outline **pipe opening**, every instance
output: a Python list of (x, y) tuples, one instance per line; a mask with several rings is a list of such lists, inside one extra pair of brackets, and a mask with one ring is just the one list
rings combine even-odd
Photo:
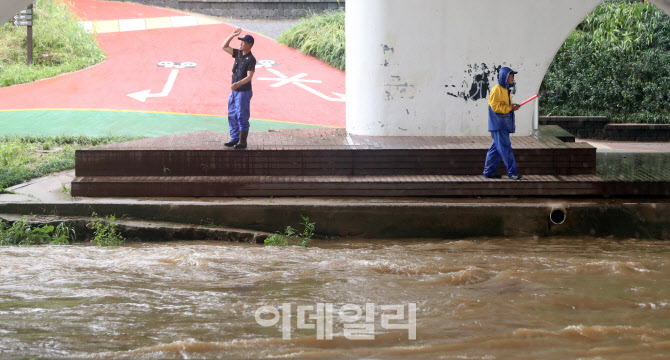
[(549, 216), (551, 222), (556, 225), (559, 225), (564, 223), (566, 219), (566, 214), (565, 210), (561, 209), (552, 209)]

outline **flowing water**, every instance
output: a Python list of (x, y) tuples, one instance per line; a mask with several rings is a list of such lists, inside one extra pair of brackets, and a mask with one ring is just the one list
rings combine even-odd
[[(105, 248), (81, 246), (0, 247), (0, 358), (42, 357), (47, 358), (257, 358), (261, 357), (362, 358), (537, 359), (670, 359), (670, 242), (608, 239), (483, 239), (463, 241), (363, 241), (315, 242), (311, 248), (284, 248), (209, 242), (181, 242)], [(416, 304), (416, 341), (407, 328), (394, 329), (388, 324), (410, 325), (411, 304)], [(351, 325), (372, 325), (364, 332), (370, 340), (351, 340)], [(405, 313), (397, 320), (383, 321), (398, 313), (382, 306), (399, 305)], [(307, 318), (299, 319), (298, 305), (314, 307), (303, 311)], [(325, 332), (320, 333), (308, 324), (319, 324)], [(316, 308), (334, 309), (317, 315)]]

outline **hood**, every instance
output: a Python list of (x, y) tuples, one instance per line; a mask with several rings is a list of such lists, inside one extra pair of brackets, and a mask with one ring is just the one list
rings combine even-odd
[(509, 75), (512, 70), (511, 68), (507, 67), (502, 67), (499, 72), (498, 79), (498, 84), (499, 84), (504, 87), (504, 88), (509, 89), (511, 88), (511, 84), (508, 84), (507, 80)]

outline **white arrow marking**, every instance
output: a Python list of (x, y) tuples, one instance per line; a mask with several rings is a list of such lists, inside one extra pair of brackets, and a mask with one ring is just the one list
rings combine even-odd
[(336, 97), (331, 97), (324, 94), (304, 84), (305, 83), (323, 83), (319, 80), (311, 80), (301, 79), (308, 74), (302, 73), (294, 76), (290, 78), (280, 72), (276, 70), (271, 68), (266, 69), (279, 77), (277, 78), (259, 78), (259, 80), (274, 81), (278, 81), (278, 82), (269, 86), (274, 87), (279, 87), (288, 84), (292, 83), (301, 88), (326, 100), (336, 102), (345, 102), (345, 94), (333, 93)]
[(259, 78), (259, 80), (280, 81), (270, 86), (272, 87), (279, 87), (289, 83), (295, 82), (296, 83), (301, 82), (318, 83), (322, 82), (319, 80), (307, 80), (301, 79), (308, 74), (302, 73), (289, 78), (280, 72), (274, 69), (268, 68), (268, 70), (278, 76), (280, 78)]
[(334, 102), (342, 102), (346, 101), (345, 96), (346, 95), (342, 94), (331, 92), (337, 97), (330, 97), (317, 91), (318, 90), (313, 89), (306, 85), (298, 82), (294, 82), (295, 85), (300, 87), (307, 91), (316, 95), (326, 100)]
[(176, 80), (179, 70), (174, 68), (171, 72), (169, 77), (161, 93), (155, 94), (151, 94), (151, 89), (146, 90), (130, 94), (126, 95), (142, 102), (146, 102), (146, 99), (150, 97), (165, 97), (169, 95)]

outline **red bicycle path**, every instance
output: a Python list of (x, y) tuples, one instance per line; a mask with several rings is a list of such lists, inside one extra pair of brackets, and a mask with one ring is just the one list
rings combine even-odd
[[(32, 83), (13, 86), (0, 89), (0, 110), (5, 123), (19, 110), (106, 110), (139, 112), (151, 114), (182, 114), (226, 117), (230, 88), (233, 58), (221, 49), (221, 44), (235, 28), (226, 24), (216, 24), (99, 34), (98, 39), (107, 56), (107, 60), (100, 64), (80, 71)], [(253, 79), (252, 119), (275, 122), (280, 129), (283, 124), (345, 127), (345, 103), (341, 101), (328, 101), (292, 83), (276, 87), (269, 86), (279, 81), (265, 81), (261, 78), (278, 78), (276, 71), (289, 78), (299, 74), (308, 74), (301, 79), (318, 80), (322, 83), (304, 83), (317, 92), (335, 98), (335, 93), (345, 94), (345, 73), (258, 34), (251, 33), (256, 40), (252, 53), (259, 60), (271, 60), (279, 65), (268, 68), (258, 68)], [(127, 3), (87, 0), (72, 1), (75, 12), (84, 20), (112, 20), (182, 16), (186, 14), (161, 8)], [(168, 96), (147, 98), (143, 103), (126, 95), (149, 89), (152, 94), (160, 93), (174, 69), (179, 71)], [(159, 62), (196, 62), (195, 68), (178, 69), (158, 66)], [(230, 45), (238, 46), (240, 41), (234, 40)], [(72, 111), (70, 116), (77, 117), (78, 111)], [(227, 126), (226, 118), (221, 118), (223, 125)], [(130, 120), (129, 126), (139, 125)]]

